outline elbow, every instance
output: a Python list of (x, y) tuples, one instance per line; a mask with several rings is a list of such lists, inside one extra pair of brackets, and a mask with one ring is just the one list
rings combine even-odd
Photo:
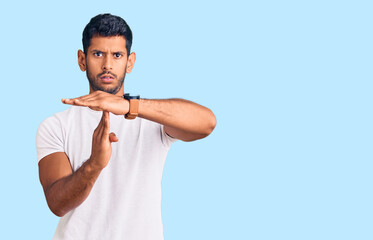
[(208, 135), (212, 133), (212, 132), (215, 128), (217, 123), (216, 117), (211, 110), (211, 116), (209, 122), (209, 130)]
[(50, 207), (50, 209), (52, 212), (54, 214), (58, 217), (62, 217), (68, 212), (61, 210), (63, 209), (56, 209), (52, 210)]
[(55, 200), (56, 199), (51, 198), (50, 194), (46, 193), (46, 198), (47, 204), (52, 213), (58, 217), (62, 217), (68, 212), (64, 209), (63, 204), (62, 204)]
[(57, 207), (59, 206), (53, 206), (53, 204), (51, 204), (48, 200), (48, 206), (52, 213), (58, 217), (63, 217), (66, 213), (66, 212), (62, 210), (64, 209)]
[(52, 213), (58, 217), (63, 217), (66, 213), (61, 212), (63, 211), (52, 210), (51, 208)]
[(208, 121), (205, 122), (207, 123), (206, 126), (205, 130), (202, 134), (203, 136), (202, 138), (206, 137), (212, 133), (216, 126), (217, 122), (216, 118), (213, 112), (210, 109), (210, 115), (209, 113)]

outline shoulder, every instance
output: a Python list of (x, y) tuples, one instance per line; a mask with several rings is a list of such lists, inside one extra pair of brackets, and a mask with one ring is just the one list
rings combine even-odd
[(37, 132), (37, 136), (42, 135), (47, 135), (52, 134), (57, 135), (61, 134), (62, 128), (68, 124), (68, 123), (73, 116), (77, 114), (78, 109), (75, 109), (78, 107), (71, 107), (61, 112), (56, 113), (42, 121), (39, 126)]
[(55, 125), (59, 125), (62, 123), (66, 123), (69, 119), (73, 118), (77, 115), (80, 115), (82, 111), (82, 108), (80, 107), (73, 106), (61, 112), (56, 113), (53, 115), (43, 120), (39, 126), (39, 128), (45, 126)]

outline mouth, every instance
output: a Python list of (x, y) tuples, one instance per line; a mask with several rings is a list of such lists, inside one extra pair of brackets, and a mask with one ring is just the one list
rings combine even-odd
[(108, 74), (103, 74), (105, 75), (100, 76), (101, 81), (104, 83), (112, 83), (114, 80), (115, 79), (112, 75)]

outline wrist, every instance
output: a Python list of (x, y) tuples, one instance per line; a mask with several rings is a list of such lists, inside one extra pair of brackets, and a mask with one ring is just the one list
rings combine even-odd
[(98, 162), (95, 158), (91, 156), (86, 162), (86, 171), (88, 175), (95, 175), (95, 173), (99, 173), (107, 166)]
[(123, 102), (123, 106), (122, 108), (123, 110), (121, 115), (126, 115), (129, 111), (130, 106), (130, 102), (126, 99), (122, 97), (121, 96), (122, 100), (121, 101)]

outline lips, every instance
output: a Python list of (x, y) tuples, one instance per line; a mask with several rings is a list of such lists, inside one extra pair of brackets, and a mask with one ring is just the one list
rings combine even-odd
[(100, 76), (101, 81), (104, 83), (111, 83), (113, 82), (115, 78), (111, 75), (107, 74), (103, 74), (105, 75)]

